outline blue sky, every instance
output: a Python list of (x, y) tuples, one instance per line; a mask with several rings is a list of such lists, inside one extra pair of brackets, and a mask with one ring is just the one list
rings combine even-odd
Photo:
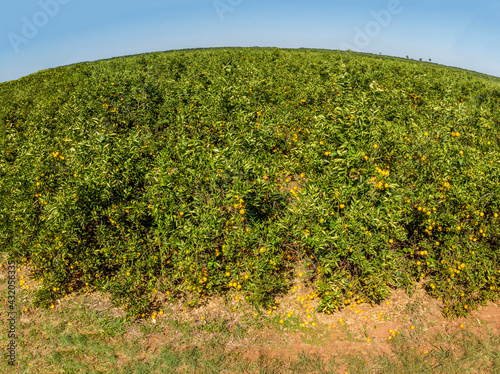
[(200, 47), (241, 46), (271, 46), (293, 48), (351, 49), (357, 51), (428, 60), (441, 64), (459, 67), (500, 77), (500, 0), (383, 0), (163, 0), (98, 0), (3, 0), (0, 18), (0, 82), (11, 80), (48, 68), (75, 63), (138, 53)]

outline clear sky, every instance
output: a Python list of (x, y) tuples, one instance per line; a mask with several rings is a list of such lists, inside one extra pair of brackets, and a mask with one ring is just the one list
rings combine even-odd
[(203, 47), (240, 46), (272, 46), (290, 48), (316, 48), (357, 51), (426, 60), (476, 71), (500, 77), (500, 0), (276, 0), (36, 0), (2, 0), (0, 19), (0, 82), (11, 80), (48, 68), (79, 62), (147, 52)]

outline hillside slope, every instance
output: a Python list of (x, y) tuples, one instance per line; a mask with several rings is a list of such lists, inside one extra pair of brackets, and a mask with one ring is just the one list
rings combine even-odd
[[(211, 49), (148, 54), (73, 65), (44, 71), (0, 85), (0, 120), (3, 140), (0, 162), (0, 245), (15, 260), (33, 265), (33, 277), (42, 283), (37, 302), (45, 306), (64, 295), (88, 287), (110, 292), (117, 304), (125, 304), (133, 315), (154, 311), (162, 300), (181, 297), (191, 306), (213, 294), (235, 293), (258, 305), (270, 305), (277, 294), (288, 292), (293, 277), (306, 277), (315, 287), (321, 311), (329, 312), (354, 302), (381, 302), (396, 288), (411, 290), (413, 283), (424, 280), (429, 294), (444, 301), (446, 316), (464, 315), (484, 300), (497, 300), (500, 277), (500, 80), (431, 64), (343, 52), (269, 49)], [(299, 262), (309, 269), (303, 274), (296, 271)]]

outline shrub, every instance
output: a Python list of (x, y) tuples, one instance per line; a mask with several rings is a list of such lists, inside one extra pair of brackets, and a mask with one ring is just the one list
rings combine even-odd
[(36, 302), (43, 306), (66, 294), (88, 287), (110, 292), (116, 305), (126, 305), (131, 316), (155, 310), (160, 294), (182, 299), (191, 306), (208, 296), (234, 290), (258, 306), (267, 306), (290, 288), (298, 263), (307, 268), (306, 276), (321, 298), (319, 309), (328, 313), (353, 301), (379, 303), (396, 287), (410, 291), (416, 282), (423, 281), (429, 294), (444, 301), (447, 316), (462, 316), (484, 301), (497, 299), (500, 275), (499, 240), (499, 155), (500, 101), (498, 80), (455, 69), (381, 57), (342, 52), (256, 49), (215, 49), (148, 54), (80, 64), (45, 71), (0, 85), (0, 120), (5, 129), (0, 171), (0, 242), (11, 258), (33, 266), (33, 277), (41, 283)]

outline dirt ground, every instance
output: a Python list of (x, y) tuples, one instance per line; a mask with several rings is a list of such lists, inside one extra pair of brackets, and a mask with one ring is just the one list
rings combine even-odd
[[(138, 338), (143, 339), (148, 352), (159, 351), (164, 346), (185, 340), (186, 334), (176, 327), (183, 323), (191, 328), (189, 340), (193, 344), (203, 344), (217, 333), (211, 326), (223, 324), (230, 337), (225, 347), (227, 353), (236, 354), (254, 361), (263, 355), (284, 360), (294, 360), (302, 351), (324, 358), (325, 362), (333, 356), (341, 354), (362, 357), (385, 354), (391, 356), (393, 347), (390, 340), (401, 334), (411, 337), (416, 349), (425, 354), (432, 349), (432, 336), (460, 331), (468, 331), (477, 335), (491, 333), (500, 335), (500, 305), (492, 302), (472, 312), (467, 318), (447, 319), (442, 316), (440, 302), (428, 296), (420, 286), (411, 297), (401, 290), (394, 290), (389, 299), (379, 305), (353, 304), (342, 310), (329, 315), (314, 311), (318, 302), (311, 288), (298, 282), (290, 294), (277, 299), (276, 308), (258, 313), (236, 292), (225, 298), (208, 298), (203, 305), (196, 308), (186, 308), (180, 302), (161, 305), (161, 313), (152, 318), (139, 320), (129, 326), (122, 336), (113, 338), (108, 342)], [(112, 306), (109, 296), (96, 292), (69, 296), (57, 301), (52, 309), (45, 310), (31, 307), (31, 297), (37, 286), (29, 277), (29, 268), (22, 267), (16, 273), (18, 288), (17, 306), (20, 311), (20, 322), (23, 326), (52, 323), (55, 327), (63, 321), (83, 331), (99, 333), (99, 329), (80, 318), (68, 323), (68, 312), (84, 307), (111, 318), (118, 318), (125, 315), (124, 310)], [(7, 269), (4, 261), (0, 271), (0, 278), (6, 289)], [(139, 325), (155, 326), (153, 331), (146, 336), (140, 330)], [(120, 359), (126, 361), (131, 358), (124, 355)], [(50, 353), (51, 346), (42, 348)], [(238, 327), (245, 332), (238, 334)], [(6, 321), (5, 311), (1, 318)]]

